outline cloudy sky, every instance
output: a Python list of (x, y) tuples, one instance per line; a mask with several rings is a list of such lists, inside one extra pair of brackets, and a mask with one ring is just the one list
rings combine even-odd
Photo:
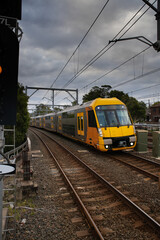
[[(155, 12), (150, 8), (147, 12), (148, 6), (141, 0), (136, 0), (132, 1), (126, 0), (47, 0), (24, 0), (22, 3), (22, 20), (19, 22), (23, 32), (23, 36), (20, 45), (19, 78), (19, 82), (28, 87), (46, 87), (75, 89), (79, 89), (79, 103), (82, 103), (82, 96), (87, 93), (94, 86), (111, 85), (113, 89), (123, 91), (134, 97), (147, 103), (149, 99), (152, 103), (160, 99), (160, 53), (156, 52), (153, 48), (137, 40), (122, 41), (108, 44), (110, 40), (122, 38), (126, 38), (138, 36), (143, 36), (154, 43), (157, 39), (157, 23), (155, 19)], [(51, 91), (38, 91), (29, 100), (30, 104), (37, 104), (42, 103), (47, 104), (51, 104), (51, 95)], [(69, 94), (65, 92), (55, 92), (55, 104), (69, 104), (73, 101)], [(34, 90), (28, 90), (30, 96)], [(157, 2), (153, 5), (157, 8)], [(152, 4), (154, 0), (149, 0)]]

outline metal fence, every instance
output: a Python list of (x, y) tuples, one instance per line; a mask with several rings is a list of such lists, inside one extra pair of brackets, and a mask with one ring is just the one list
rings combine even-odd
[(150, 131), (160, 131), (160, 123), (154, 123), (156, 124), (150, 123), (135, 123), (134, 125), (136, 129), (142, 129)]

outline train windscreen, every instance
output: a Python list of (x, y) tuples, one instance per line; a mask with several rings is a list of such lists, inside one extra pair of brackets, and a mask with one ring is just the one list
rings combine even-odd
[(97, 106), (96, 108), (96, 112), (100, 127), (113, 127), (128, 126), (132, 124), (131, 121), (131, 120), (128, 114), (127, 108), (123, 105), (106, 105), (104, 106)]

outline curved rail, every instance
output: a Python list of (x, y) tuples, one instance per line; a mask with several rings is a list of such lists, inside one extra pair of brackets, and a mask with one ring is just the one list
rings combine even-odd
[[(74, 188), (72, 184), (68, 178), (58, 162), (58, 161), (48, 146), (44, 141), (36, 132), (32, 130), (39, 138), (43, 143), (54, 160), (56, 164), (64, 178), (67, 183), (74, 194), (75, 197), (79, 205), (83, 211), (83, 212), (85, 215), (90, 225), (94, 230), (96, 234), (100, 240), (104, 240), (104, 239), (99, 229), (91, 216), (81, 200), (81, 199)], [(62, 147), (67, 151), (67, 149), (66, 149), (62, 146), (56, 142), (58, 145)], [(48, 135), (47, 137), (49, 137)]]
[[(118, 161), (122, 163), (127, 166), (128, 166), (137, 171), (151, 178), (156, 181), (159, 181), (159, 176), (143, 169), (137, 166), (136, 167), (136, 162), (137, 164), (140, 163), (135, 161), (135, 164), (130, 163), (123, 159), (123, 155), (118, 156), (108, 155), (111, 159)], [(152, 166), (153, 165), (154, 167), (158, 167), (160, 170), (160, 164), (155, 162), (148, 159), (146, 159), (142, 157), (136, 156), (132, 154), (126, 153), (124, 151), (124, 154), (125, 158), (128, 154), (128, 160), (131, 156), (135, 158), (135, 160), (139, 160)], [(159, 170), (156, 171), (159, 172)]]
[[(51, 139), (51, 140), (56, 142), (56, 144), (57, 144), (74, 157), (78, 162), (86, 168), (87, 168), (90, 173), (91, 173), (108, 188), (119, 198), (128, 206), (135, 212), (136, 212), (139, 217), (141, 218), (147, 223), (159, 234), (160, 232), (160, 224), (155, 220), (151, 217), (145, 212), (137, 205), (122, 193), (111, 184), (105, 179), (97, 173), (92, 169), (85, 163), (75, 155), (69, 150), (56, 141), (52, 138), (43, 132), (44, 135)], [(99, 236), (99, 230), (97, 231), (95, 227), (95, 230), (100, 239), (104, 239), (102, 235), (101, 236), (101, 232)], [(88, 219), (90, 215), (87, 210), (85, 214), (86, 216), (87, 214), (87, 219)], [(89, 222), (91, 222), (93, 228), (94, 226), (92, 220), (89, 220)], [(76, 190), (72, 189), (73, 192), (76, 192), (74, 191)], [(78, 202), (80, 198), (78, 196)], [(83, 208), (83, 202), (82, 204), (82, 210)], [(70, 182), (68, 179), (67, 182)], [(36, 131), (31, 130), (34, 132)], [(63, 171), (64, 170), (60, 171), (63, 172)], [(57, 165), (59, 165), (58, 163)], [(43, 143), (43, 140), (42, 141)]]

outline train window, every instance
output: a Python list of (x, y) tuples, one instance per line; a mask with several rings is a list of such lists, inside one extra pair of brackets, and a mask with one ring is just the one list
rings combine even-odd
[(131, 125), (131, 120), (130, 119), (127, 111), (117, 110), (117, 114), (120, 125), (123, 126), (127, 125)]
[(106, 127), (107, 125), (106, 116), (105, 115), (105, 111), (97, 111), (97, 115), (100, 127)]
[(80, 130), (80, 117), (78, 117), (78, 130)]
[(118, 126), (119, 124), (116, 116), (115, 111), (109, 111), (105, 112), (107, 113), (107, 119), (110, 127)]
[(84, 125), (83, 116), (81, 116), (81, 131), (85, 130), (84, 129)]
[(62, 113), (62, 118), (74, 118), (75, 116), (74, 112), (72, 111), (68, 112), (66, 112)]
[(94, 112), (93, 110), (89, 111), (88, 112), (88, 126), (91, 127), (95, 127), (96, 129), (97, 126)]
[(83, 112), (81, 113), (77, 113), (77, 129), (78, 135), (84, 135), (84, 116)]

